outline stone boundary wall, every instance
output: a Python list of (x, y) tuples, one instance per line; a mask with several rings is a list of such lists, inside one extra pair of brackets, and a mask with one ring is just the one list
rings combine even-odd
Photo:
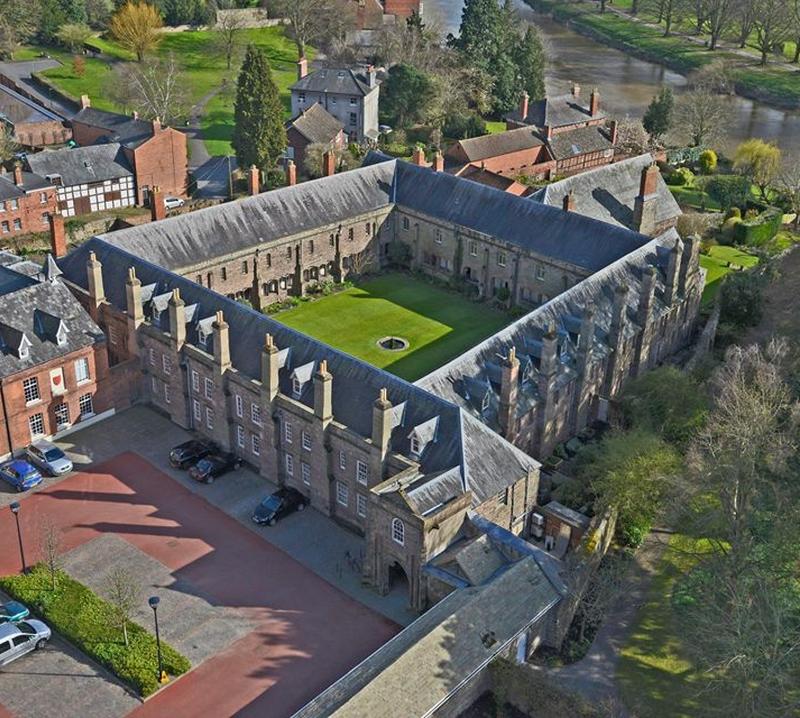
[(242, 28), (254, 28), (271, 27), (287, 23), (284, 18), (269, 18), (267, 12), (259, 8), (241, 8), (239, 9), (226, 9), (218, 10), (216, 16), (216, 27), (219, 27), (223, 19), (231, 17), (236, 18)]

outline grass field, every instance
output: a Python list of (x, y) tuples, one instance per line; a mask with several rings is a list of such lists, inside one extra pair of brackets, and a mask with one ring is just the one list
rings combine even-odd
[[(207, 149), (213, 155), (231, 154), (230, 140), (233, 128), (233, 111), (234, 89), (239, 65), (237, 60), (229, 71), (224, 58), (215, 49), (215, 33), (211, 30), (166, 33), (157, 51), (158, 56), (164, 58), (173, 55), (181, 67), (192, 105), (214, 90), (225, 88), (209, 102), (201, 122)], [(115, 81), (116, 75), (113, 71), (115, 64), (132, 61), (132, 55), (112, 41), (102, 38), (92, 38), (90, 44), (110, 57), (102, 58), (85, 57), (85, 70), (82, 78), (75, 74), (71, 53), (55, 48), (26, 48), (16, 54), (18, 58), (36, 55), (43, 50), (63, 63), (61, 67), (45, 71), (43, 75), (59, 89), (75, 98), (88, 93), (95, 108), (125, 112), (108, 98), (109, 84)], [(297, 52), (294, 43), (285, 36), (282, 26), (241, 30), (242, 44), (255, 44), (266, 53), (282, 97), (288, 118), (290, 106), (289, 86), (295, 81)], [(306, 53), (313, 59), (313, 50)]]
[(625, 705), (639, 716), (650, 718), (693, 718), (702, 714), (700, 702), (695, 696), (700, 676), (684, 653), (680, 619), (673, 613), (672, 592), (676, 580), (696, 563), (699, 555), (709, 550), (707, 541), (674, 534), (659, 563), (645, 602), (639, 612), (626, 644), (622, 650), (617, 672), (617, 678)]
[[(505, 326), (510, 320), (507, 314), (467, 300), (460, 296), (404, 274), (388, 274), (368, 281), (357, 287), (301, 305), (278, 315), (277, 320), (406, 379), (413, 381), (427, 374)], [(384, 350), (377, 346), (377, 340), (390, 335), (404, 338), (411, 344), (407, 350), (397, 352)]]
[(700, 256), (700, 265), (707, 271), (706, 282), (703, 294), (702, 302), (710, 302), (717, 294), (721, 285), (721, 281), (732, 269), (730, 264), (745, 268), (755, 266), (759, 261), (757, 257), (747, 253), (736, 247), (718, 245), (710, 248), (709, 254)]

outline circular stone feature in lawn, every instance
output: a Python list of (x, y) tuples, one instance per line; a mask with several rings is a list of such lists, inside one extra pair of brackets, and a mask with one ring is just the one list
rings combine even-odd
[(387, 336), (377, 341), (378, 346), (383, 349), (389, 351), (402, 351), (408, 349), (410, 344), (407, 340), (400, 337), (392, 336)]

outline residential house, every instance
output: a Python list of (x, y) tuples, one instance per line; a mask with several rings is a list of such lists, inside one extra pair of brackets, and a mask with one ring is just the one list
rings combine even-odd
[(36, 174), (24, 171), (20, 165), (16, 165), (12, 173), (0, 173), (0, 240), (9, 235), (46, 231), (48, 227), (48, 216), (57, 210), (56, 188), (53, 183)]
[(293, 160), (304, 174), (305, 168), (306, 150), (311, 145), (319, 145), (328, 150), (336, 150), (344, 148), (347, 142), (342, 122), (328, 112), (319, 103), (315, 103), (286, 123), (287, 140), (288, 140), (287, 158)]

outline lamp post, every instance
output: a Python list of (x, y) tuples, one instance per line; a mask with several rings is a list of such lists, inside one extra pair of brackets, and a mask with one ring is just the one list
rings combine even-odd
[(23, 543), (19, 520), (20, 502), (13, 501), (9, 506), (15, 518), (18, 537), (19, 547), (22, 565), (22, 573), (27, 573), (27, 566), (25, 558)]
[(157, 611), (160, 600), (158, 596), (153, 596), (148, 599), (149, 606), (153, 609), (154, 615), (155, 630), (157, 646), (158, 664), (158, 681), (161, 683), (166, 683), (168, 679), (163, 669), (160, 641), (159, 627), (157, 615)]

